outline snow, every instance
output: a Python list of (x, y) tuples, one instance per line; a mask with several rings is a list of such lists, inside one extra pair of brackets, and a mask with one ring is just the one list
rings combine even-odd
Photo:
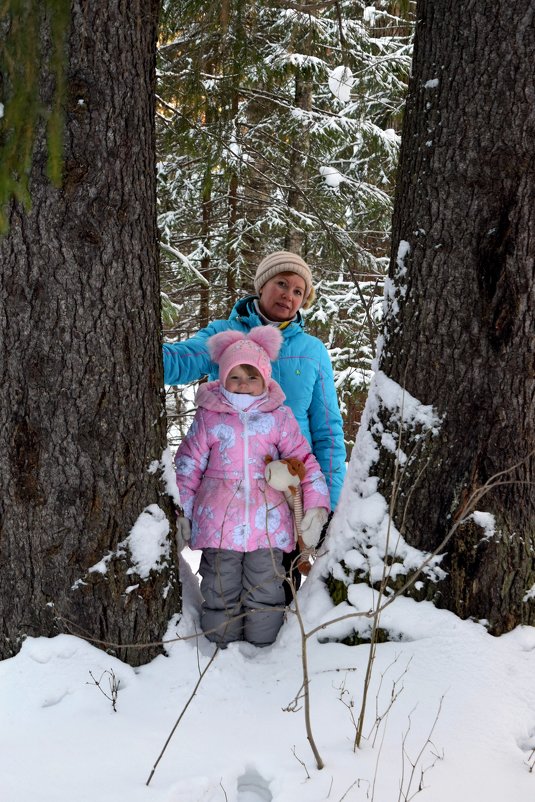
[[(136, 670), (80, 639), (63, 634), (53, 638), (27, 638), (18, 656), (0, 663), (0, 798), (6, 802), (146, 802), (295, 802), (350, 802), (406, 800), (417, 792), (422, 778), (421, 798), (436, 802), (504, 802), (531, 802), (534, 796), (535, 702), (535, 628), (521, 627), (499, 638), (491, 637), (481, 624), (461, 619), (428, 603), (399, 598), (384, 611), (381, 623), (399, 638), (377, 646), (361, 748), (353, 750), (369, 648), (365, 645), (351, 647), (330, 640), (347, 632), (347, 621), (327, 626), (335, 616), (355, 610), (346, 604), (334, 609), (316, 568), (298, 595), (306, 629), (320, 628), (308, 638), (312, 732), (325, 767), (318, 771), (307, 740), (301, 699), (301, 643), (296, 615), (290, 613), (275, 645), (262, 650), (242, 642), (217, 653), (170, 741), (147, 788), (146, 783), (170, 733), (215, 650), (203, 637), (190, 638), (199, 628), (199, 593), (194, 571), (199, 553), (186, 552), (181, 568), (185, 597), (183, 615), (169, 627), (168, 638), (184, 637), (167, 645), (167, 653)], [(352, 601), (363, 607), (375, 604), (368, 586), (351, 587)]]
[(380, 17), (380, 14), (374, 6), (368, 6), (364, 8), (363, 16), (363, 20), (373, 26), (376, 22), (376, 18)]
[(383, 405), (391, 411), (399, 410), (398, 416), (405, 424), (418, 425), (435, 432), (440, 424), (440, 418), (432, 406), (423, 404), (415, 398), (404, 388), (390, 378), (382, 371), (378, 370), (375, 374), (375, 392)]
[(344, 181), (343, 175), (335, 168), (331, 166), (320, 166), (319, 170), (320, 174), (323, 178), (327, 186), (333, 189), (338, 189), (340, 184)]
[(170, 448), (168, 446), (162, 454), (162, 458), (158, 466), (161, 470), (162, 477), (165, 487), (165, 491), (173, 500), (176, 506), (180, 507), (181, 505), (180, 496), (176, 481), (176, 477), (173, 463), (173, 459)]
[(161, 570), (163, 566), (170, 557), (170, 551), (168, 539), (169, 527), (169, 522), (165, 513), (157, 504), (151, 504), (140, 514), (126, 539), (121, 543), (120, 547), (129, 546), (132, 561), (132, 565), (126, 572), (130, 574), (135, 573), (143, 579), (149, 578), (151, 570)]
[[(110, 552), (99, 561), (88, 569), (88, 573), (96, 573), (106, 574), (109, 569), (109, 564), (115, 556), (124, 556), (130, 554), (131, 567), (127, 569), (128, 574), (136, 574), (143, 579), (148, 579), (151, 571), (160, 571), (170, 559), (170, 550), (168, 538), (169, 524), (166, 514), (157, 504), (151, 504), (141, 512), (127, 537), (119, 543), (115, 552)], [(79, 578), (73, 585), (73, 589), (84, 582)]]
[(479, 527), (484, 530), (483, 540), (490, 540), (496, 535), (496, 524), (494, 516), (491, 513), (479, 511), (474, 511), (471, 516), (470, 516)]
[(396, 258), (396, 264), (394, 278), (386, 278), (384, 282), (383, 314), (385, 320), (390, 317), (397, 318), (399, 311), (399, 297), (405, 297), (407, 292), (407, 288), (403, 280), (407, 272), (407, 267), (405, 261), (411, 250), (410, 243), (402, 239), (399, 243)]
[(527, 592), (523, 597), (523, 601), (526, 602), (532, 599), (535, 599), (535, 585), (533, 585)]
[[(378, 490), (379, 480), (373, 469), (379, 455), (378, 441), (394, 454), (398, 464), (404, 465), (409, 459), (400, 446), (400, 432), (414, 429), (416, 439), (436, 436), (442, 421), (432, 406), (423, 404), (381, 370), (376, 370), (371, 383), (364, 411), (339, 502), (330, 529), (329, 551), (320, 570), (325, 578), (330, 573), (351, 589), (351, 583), (370, 577), (372, 582), (381, 582), (385, 572), (385, 555), (389, 558), (388, 575), (393, 579), (420, 570), (433, 581), (444, 577), (444, 572), (440, 565), (443, 554), (432, 555), (410, 546), (392, 521), (387, 500)], [(353, 567), (346, 562), (346, 554), (354, 549), (365, 556), (365, 565), (357, 567), (356, 578)], [(388, 411), (388, 423), (381, 421), (380, 411)], [(369, 608), (357, 608), (362, 612)]]
[(328, 84), (329, 88), (333, 95), (342, 102), (345, 103), (349, 102), (351, 96), (351, 92), (354, 82), (354, 78), (352, 72), (349, 67), (343, 66), (337, 66), (329, 73)]
[[(88, 569), (88, 573), (97, 573), (106, 574), (114, 557), (129, 555), (131, 564), (127, 571), (128, 574), (135, 574), (145, 580), (149, 578), (151, 571), (161, 571), (169, 561), (171, 555), (168, 541), (169, 523), (165, 512), (156, 504), (151, 504), (141, 512), (126, 538), (118, 544), (116, 552), (110, 552)], [(146, 471), (151, 475), (160, 471), (162, 483), (165, 491), (173, 500), (176, 505), (180, 507), (180, 495), (177, 487), (170, 448), (166, 448), (162, 454), (161, 460), (153, 460)], [(71, 588), (75, 589), (85, 581), (79, 577)], [(137, 584), (126, 589), (127, 594), (138, 588)]]
[(400, 240), (396, 257), (396, 263), (397, 267), (396, 276), (401, 277), (405, 275), (407, 271), (407, 268), (405, 264), (405, 260), (407, 256), (410, 252), (410, 243), (404, 240)]

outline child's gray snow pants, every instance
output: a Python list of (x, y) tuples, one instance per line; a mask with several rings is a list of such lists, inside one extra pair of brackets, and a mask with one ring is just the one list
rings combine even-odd
[(261, 549), (251, 552), (242, 552), (220, 549), (208, 548), (203, 550), (200, 564), (201, 588), (203, 599), (201, 625), (208, 639), (222, 645), (239, 640), (245, 640), (260, 647), (273, 643), (283, 622), (285, 599), (283, 584), (285, 573), (282, 562), (283, 552), (279, 549)]

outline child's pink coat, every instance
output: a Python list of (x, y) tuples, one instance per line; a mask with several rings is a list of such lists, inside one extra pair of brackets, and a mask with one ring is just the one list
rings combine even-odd
[(202, 384), (196, 396), (197, 411), (194, 420), (175, 457), (176, 476), (185, 515), (192, 520), (191, 547), (195, 549), (218, 548), (244, 552), (273, 547), (288, 552), (295, 548), (292, 518), (284, 495), (268, 486), (264, 479), (265, 457), (269, 454), (273, 459), (294, 457), (303, 462), (307, 470), (302, 486), (304, 511), (315, 506), (329, 509), (329, 494), (323, 474), (289, 407), (283, 406), (285, 397), (277, 382), (269, 381), (267, 397), (258, 401), (246, 412), (237, 412), (219, 391), (219, 381)]

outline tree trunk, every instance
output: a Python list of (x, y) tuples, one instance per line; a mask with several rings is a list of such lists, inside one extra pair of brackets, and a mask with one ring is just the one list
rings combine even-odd
[[(203, 189), (202, 208), (201, 239), (203, 247), (203, 253), (200, 264), (200, 271), (204, 278), (209, 282), (211, 277), (211, 237), (213, 233), (213, 225), (212, 221), (213, 215), (212, 190), (210, 171), (208, 167), (205, 177), (205, 184)], [(210, 305), (210, 285), (200, 284), (200, 291), (199, 318), (199, 328), (203, 328), (207, 326), (211, 320)]]
[(239, 183), (237, 174), (234, 172), (230, 178), (228, 195), (227, 230), (227, 238), (226, 257), (227, 261), (226, 276), (226, 312), (228, 317), (231, 312), (237, 296), (236, 264), (238, 256), (236, 248), (238, 215), (238, 199)]
[[(4, 658), (17, 652), (25, 635), (53, 635), (68, 628), (64, 618), (73, 623), (75, 632), (115, 643), (140, 643), (161, 639), (171, 615), (180, 609), (179, 587), (166, 529), (172, 513), (156, 464), (165, 448), (165, 421), (162, 389), (155, 191), (154, 108), (155, 50), (158, 2), (100, 3), (73, 0), (67, 78), (64, 183), (59, 191), (47, 182), (43, 132), (38, 135), (30, 184), (33, 208), (27, 213), (16, 203), (11, 208), (9, 234), (0, 241), (1, 291), (5, 300), (1, 317), (0, 458), (3, 491), (0, 500), (0, 616), (3, 627), (0, 655)], [(135, 547), (118, 548), (148, 504), (142, 538), (152, 571), (141, 568)], [(155, 655), (155, 648), (121, 648), (114, 652), (135, 665)], [(47, 106), (54, 90), (48, 75), (43, 74), (41, 96)], [(43, 21), (42, 40), (46, 47), (48, 32)], [(104, 558), (100, 572), (89, 570)]]
[[(290, 169), (289, 179), (290, 187), (288, 194), (288, 206), (290, 210), (294, 210), (296, 215), (305, 211), (308, 170), (306, 164), (310, 150), (310, 136), (308, 124), (304, 127), (299, 127), (299, 134), (291, 144)], [(309, 113), (312, 108), (312, 82), (309, 77), (298, 71), (295, 76), (295, 107)], [(285, 239), (285, 249), (300, 254), (304, 243), (305, 237), (302, 227), (296, 220), (287, 233)]]
[[(531, 0), (481, 6), (474, 0), (467, 3), (420, 1), (412, 80), (407, 104), (393, 228), (393, 245), (383, 347), (378, 368), (422, 403), (432, 405), (441, 419), (437, 434), (421, 440), (419, 427), (404, 427), (398, 441), (399, 423), (383, 406), (378, 418), (409, 457), (399, 485), (395, 521), (410, 544), (430, 551), (437, 547), (473, 492), (504, 470), (504, 483), (486, 494), (476, 508), (494, 515), (495, 535), (487, 538), (477, 520), (470, 519), (449, 543), (443, 565), (449, 576), (427, 593), (460, 616), (489, 620), (491, 632), (499, 634), (521, 623), (535, 624), (535, 602), (523, 598), (535, 584), (535, 367), (535, 89), (533, 65), (535, 57), (535, 9)], [(382, 494), (390, 498), (394, 471), (394, 456), (375, 435), (381, 453), (377, 467)]]
[(248, 169), (244, 171), (240, 213), (244, 221), (241, 252), (246, 268), (244, 273), (249, 274), (251, 288), (256, 270), (265, 253), (269, 233), (262, 222), (267, 210), (273, 201), (273, 185), (271, 179), (268, 143), (263, 150), (254, 144), (253, 130), (271, 113), (271, 104), (263, 95), (264, 87), (260, 86), (257, 94), (248, 101), (246, 108), (247, 125), (244, 148), (246, 154)]

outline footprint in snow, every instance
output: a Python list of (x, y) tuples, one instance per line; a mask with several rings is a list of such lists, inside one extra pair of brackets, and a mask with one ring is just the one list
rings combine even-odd
[(273, 798), (272, 794), (269, 788), (269, 784), (259, 773), (254, 767), (250, 767), (238, 778), (237, 785), (238, 794), (237, 798), (237, 802), (270, 802)]

